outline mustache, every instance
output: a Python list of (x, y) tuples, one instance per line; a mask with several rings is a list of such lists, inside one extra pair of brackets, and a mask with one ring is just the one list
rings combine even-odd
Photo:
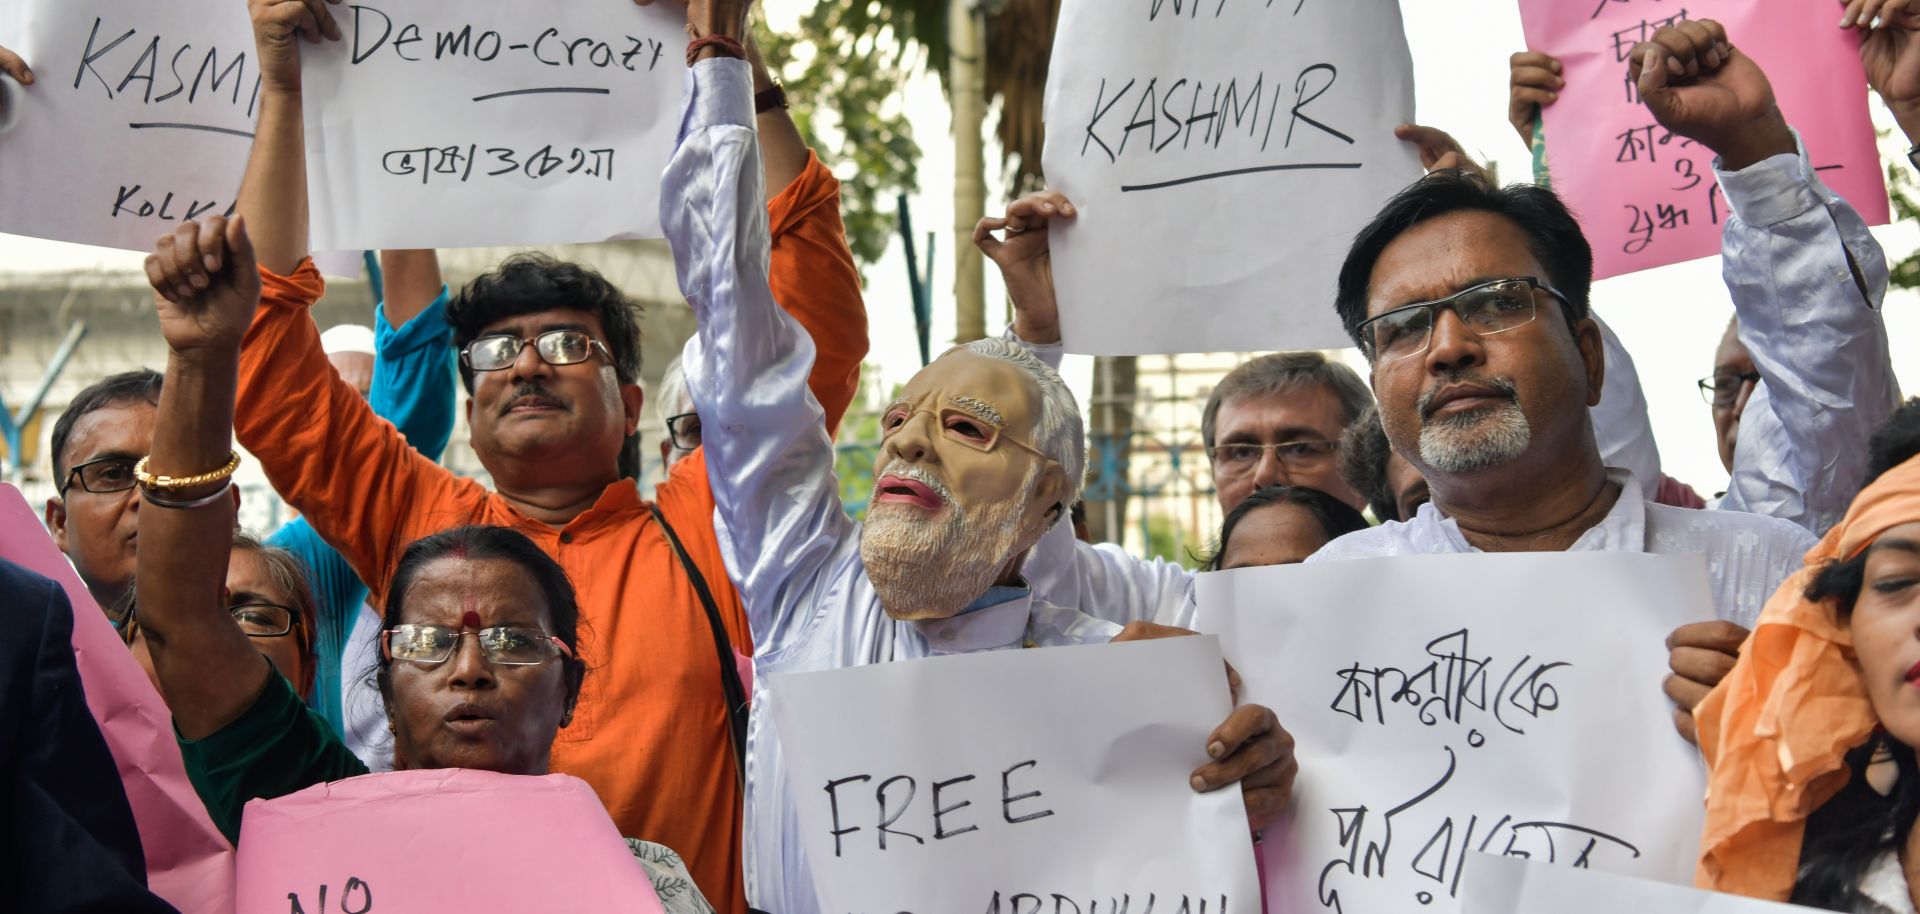
[(1424, 419), (1431, 415), (1433, 401), (1442, 390), (1460, 384), (1471, 384), (1495, 391), (1510, 401), (1517, 401), (1517, 387), (1509, 378), (1498, 376), (1483, 378), (1471, 376), (1463, 372), (1449, 374), (1421, 393), (1416, 402), (1417, 414)]
[(878, 478), (892, 476), (921, 483), (925, 485), (937, 495), (946, 505), (953, 506), (953, 499), (950, 491), (939, 478), (924, 468), (916, 465), (906, 464), (896, 459), (882, 468), (876, 476), (876, 493)]
[(521, 382), (505, 400), (498, 411), (500, 415), (505, 415), (519, 402), (526, 399), (539, 399), (561, 408), (568, 407), (564, 400), (540, 385), (530, 382)]

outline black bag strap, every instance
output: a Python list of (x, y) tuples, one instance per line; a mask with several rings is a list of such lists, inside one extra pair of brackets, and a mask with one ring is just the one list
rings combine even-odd
[(735, 654), (724, 626), (715, 600), (704, 576), (692, 560), (662, 511), (656, 507), (652, 513), (672, 545), (702, 604), (716, 649), (721, 671), (721, 684), (727, 705), (730, 722), (729, 731), (738, 776), (744, 781), (748, 712), (748, 699), (736, 665)]

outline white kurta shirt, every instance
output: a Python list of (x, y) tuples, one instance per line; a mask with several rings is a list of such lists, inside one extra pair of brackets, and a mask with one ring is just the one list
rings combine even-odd
[[(1647, 502), (1629, 471), (1609, 469), (1608, 480), (1620, 486), (1620, 496), (1604, 519), (1581, 535), (1567, 551), (1614, 551), (1662, 554), (1702, 554), (1706, 557), (1717, 617), (1751, 629), (1767, 599), (1801, 564), (1817, 540), (1801, 526), (1776, 518), (1738, 512), (1685, 509)], [(1435, 504), (1424, 504), (1411, 521), (1390, 523), (1340, 537), (1307, 559), (1311, 562), (1417, 554), (1480, 553), (1466, 539), (1455, 520), (1444, 516)]]
[(744, 61), (714, 58), (690, 70), (678, 146), (662, 185), (662, 217), (684, 291), (699, 321), (699, 333), (683, 351), (688, 388), (706, 429), (706, 457), (718, 518), (729, 543), (730, 567), (755, 638), (755, 671), (746, 767), (746, 890), (753, 906), (782, 914), (812, 914), (819, 909), (806, 863), (771, 709), (780, 696), (768, 687), (770, 676), (986, 650), (1106, 642), (1120, 628), (1022, 593), (949, 619), (917, 622), (894, 621), (883, 610), (859, 555), (860, 527), (843, 512), (823, 412), (806, 387), (815, 349), (804, 330), (775, 303), (768, 285), (769, 242), (749, 69)]

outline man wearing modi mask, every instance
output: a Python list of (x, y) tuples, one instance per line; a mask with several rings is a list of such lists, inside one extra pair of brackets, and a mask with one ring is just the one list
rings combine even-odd
[[(883, 417), (883, 443), (867, 520), (859, 525), (844, 514), (822, 411), (806, 388), (814, 344), (777, 306), (767, 284), (768, 237), (761, 194), (749, 71), (744, 62), (723, 56), (700, 61), (690, 72), (680, 139), (663, 183), (662, 216), (683, 289), (701, 325), (683, 356), (690, 396), (710, 434), (705, 441), (719, 519), (730, 537), (732, 569), (754, 633), (756, 674), (747, 763), (747, 895), (754, 908), (792, 914), (818, 912), (768, 699), (768, 674), (831, 669), (957, 653), (1110, 641), (1122, 628), (1034, 598), (1019, 573), (1027, 553), (1047, 530), (1066, 516), (1081, 487), (1085, 459), (1081, 415), (1058, 375), (1019, 345), (990, 339), (953, 349), (915, 376)], [(1212, 760), (1191, 774), (1193, 788), (1205, 792), (1241, 782), (1253, 827), (1265, 826), (1285, 807), (1295, 769), (1291, 742), (1267, 708), (1244, 705), (1212, 732), (1204, 749)], [(1144, 624), (1129, 631), (1135, 637), (1156, 633)]]

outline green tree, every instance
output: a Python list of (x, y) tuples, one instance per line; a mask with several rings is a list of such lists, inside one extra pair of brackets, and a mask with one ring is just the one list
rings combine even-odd
[[(944, 78), (948, 68), (947, 0), (822, 0), (803, 16), (792, 34), (771, 34), (762, 27), (758, 38), (775, 73), (785, 84), (796, 124), (843, 183), (843, 211), (854, 256), (865, 266), (879, 260), (897, 229), (896, 196), (918, 190), (917, 164), (920, 152), (897, 93), (910, 77), (929, 69)], [(1006, 0), (988, 5), (987, 100), (1002, 102), (998, 134), (1014, 194), (1039, 186), (1044, 88), (1059, 0)]]

